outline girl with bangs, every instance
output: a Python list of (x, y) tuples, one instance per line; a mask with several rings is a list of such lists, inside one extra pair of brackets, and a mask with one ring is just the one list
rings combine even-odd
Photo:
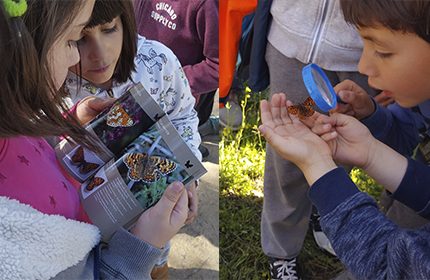
[[(194, 154), (201, 160), (201, 154), (198, 149), (201, 139), (197, 130), (199, 121), (196, 111), (194, 110), (195, 100), (191, 93), (190, 86), (178, 59), (171, 50), (159, 42), (147, 39), (137, 34), (133, 4), (131, 0), (116, 0), (110, 1), (96, 0), (91, 19), (84, 29), (82, 38), (78, 43), (81, 59), (80, 63), (70, 68), (65, 87), (68, 94), (68, 101), (71, 106), (90, 96), (95, 96), (103, 98), (113, 97), (118, 98), (136, 83), (141, 82), (144, 88), (166, 113), (181, 136), (190, 147)], [(194, 182), (190, 187), (190, 198), (189, 213), (186, 223), (191, 223), (197, 215), (198, 200)], [(169, 250), (169, 244), (166, 244), (163, 256), (157, 264), (156, 270), (162, 275), (160, 279), (167, 277), (167, 257)]]

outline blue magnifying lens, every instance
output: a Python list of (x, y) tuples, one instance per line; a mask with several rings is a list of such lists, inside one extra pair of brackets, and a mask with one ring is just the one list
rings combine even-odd
[(338, 102), (343, 103), (340, 99), (336, 94), (328, 78), (322, 69), (318, 65), (314, 64), (309, 64), (302, 69), (302, 76), (305, 86), (311, 97), (315, 103), (323, 112), (327, 112), (335, 108)]

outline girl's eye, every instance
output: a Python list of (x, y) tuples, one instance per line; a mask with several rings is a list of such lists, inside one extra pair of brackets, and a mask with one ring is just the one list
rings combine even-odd
[(375, 51), (375, 56), (376, 56), (383, 59), (386, 58), (388, 58), (392, 56), (392, 53), (382, 53), (384, 52)]
[(107, 28), (103, 30), (103, 32), (109, 34), (109, 33), (113, 33), (117, 31), (117, 27), (116, 25), (111, 28)]

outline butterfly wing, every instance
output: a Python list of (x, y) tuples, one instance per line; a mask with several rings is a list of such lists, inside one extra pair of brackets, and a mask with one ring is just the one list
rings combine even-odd
[(99, 186), (105, 182), (105, 180), (103, 178), (99, 177), (94, 177), (86, 187), (86, 190), (90, 191), (94, 189), (95, 187)]
[(106, 122), (108, 126), (115, 127), (130, 127), (134, 125), (134, 121), (132, 119), (121, 105), (122, 104), (118, 104), (113, 107), (112, 107), (107, 116), (107, 120)]
[(293, 106), (288, 106), (287, 109), (288, 113), (292, 115), (297, 115), (299, 112), (299, 106), (297, 105), (291, 105)]
[(149, 162), (148, 163), (145, 167), (142, 176), (142, 181), (146, 182), (147, 183), (153, 183), (158, 181), (161, 177), (161, 176), (157, 171), (156, 166)]
[(313, 105), (314, 107), (315, 103), (312, 98), (308, 97), (303, 103), (295, 105), (289, 106), (287, 108), (288, 113), (294, 115), (298, 115), (299, 118), (302, 119), (312, 116), (314, 112)]
[(148, 161), (147, 165), (145, 167), (143, 174), (143, 181), (147, 182), (148, 183), (152, 183), (157, 181), (161, 179), (162, 176), (165, 176), (169, 174), (175, 170), (177, 166), (176, 163), (166, 158), (158, 156), (151, 156)]
[(303, 105), (301, 105), (299, 111), (299, 118), (302, 119), (309, 117), (313, 115), (314, 111), (312, 107), (307, 107)]
[(72, 164), (77, 165), (79, 165), (84, 162), (84, 150), (82, 146), (79, 146), (71, 158), (71, 160)]
[(304, 106), (308, 108), (311, 108), (316, 105), (314, 101), (311, 97), (308, 97), (303, 103)]
[(144, 162), (147, 157), (147, 155), (143, 153), (128, 153), (123, 160), (126, 165), (128, 168), (128, 177), (133, 181), (138, 181), (142, 180)]
[(166, 175), (170, 174), (172, 172), (176, 169), (177, 165), (175, 162), (163, 157), (159, 156), (152, 156), (151, 155), (150, 160), (152, 163), (161, 174), (165, 176)]
[(79, 173), (85, 174), (89, 173), (97, 169), (100, 165), (96, 163), (93, 163), (84, 161), (80, 166), (79, 171), (81, 172)]

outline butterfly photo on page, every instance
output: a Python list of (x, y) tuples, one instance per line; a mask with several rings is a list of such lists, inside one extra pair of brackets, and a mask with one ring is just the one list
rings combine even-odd
[(76, 150), (74, 154), (72, 155), (71, 160), (72, 164), (78, 166), (79, 168), (79, 172), (83, 174), (86, 174), (97, 169), (97, 168), (101, 165), (96, 163), (90, 162), (85, 160), (84, 148), (80, 145)]
[(314, 100), (310, 97), (309, 97), (302, 103), (300, 103), (296, 105), (288, 106), (287, 109), (288, 113), (292, 115), (297, 115), (300, 119), (304, 119), (313, 115), (315, 111), (312, 107), (316, 105), (315, 104)]
[(81, 146), (78, 146), (67, 155), (65, 157), (63, 161), (67, 166), (69, 170), (71, 170), (79, 179), (84, 180), (88, 179), (91, 175), (101, 167), (104, 163), (97, 155)]
[(122, 106), (121, 104), (117, 104), (112, 107), (108, 113), (106, 121), (106, 124), (111, 127), (130, 127), (134, 125), (135, 123), (128, 113), (127, 112)]
[(174, 181), (182, 181), (184, 169), (172, 159), (166, 158), (162, 154), (150, 155), (144, 152), (138, 152), (126, 153), (122, 160), (126, 170), (126, 179), (128, 187), (143, 208), (146, 209), (155, 204), (161, 197), (168, 185)]
[(99, 188), (104, 186), (107, 185), (108, 181), (106, 174), (103, 168), (102, 168), (90, 179), (83, 183), (80, 189), (81, 190), (82, 198), (85, 199), (90, 196), (95, 192), (97, 192)]
[(142, 181), (148, 183), (153, 183), (161, 179), (162, 176), (165, 176), (171, 173), (175, 170), (177, 166), (175, 162), (161, 156), (149, 156), (145, 153), (130, 153), (125, 156), (123, 160), (126, 165), (129, 169), (128, 173), (128, 177), (133, 181)]
[(100, 177), (94, 176), (91, 180), (86, 186), (85, 188), (87, 191), (91, 191), (103, 184), (105, 181), (106, 180)]

